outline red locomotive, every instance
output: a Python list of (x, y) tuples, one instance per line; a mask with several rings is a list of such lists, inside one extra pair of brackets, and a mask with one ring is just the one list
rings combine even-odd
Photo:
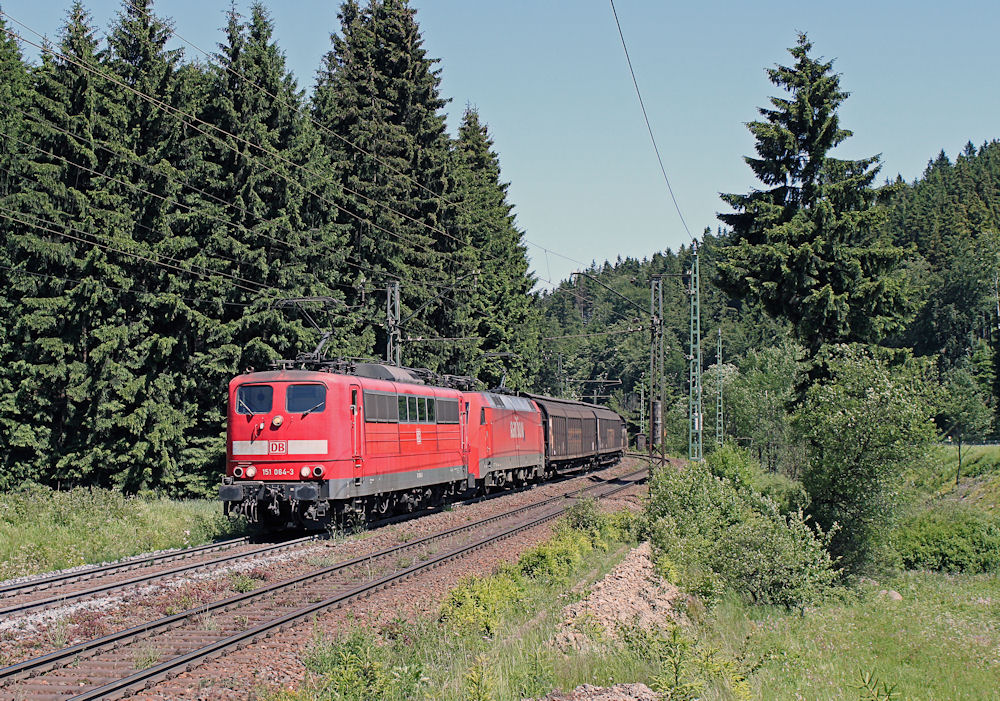
[(433, 506), (476, 490), (491, 491), (529, 484), (567, 468), (613, 463), (622, 456), (627, 442), (622, 417), (603, 407), (534, 395), (515, 395), (442, 386), (449, 379), (378, 363), (343, 363), (312, 370), (286, 368), (234, 377), (229, 386), (227, 465), (220, 492), (226, 513), (245, 514), (250, 521), (276, 527), (295, 525), (318, 528), (349, 512), (378, 515)]

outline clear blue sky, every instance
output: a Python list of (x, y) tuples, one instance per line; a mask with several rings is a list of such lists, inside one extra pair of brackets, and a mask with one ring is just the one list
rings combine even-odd
[[(745, 192), (755, 184), (742, 158), (754, 145), (744, 126), (775, 91), (765, 78), (764, 67), (791, 59), (785, 50), (795, 42), (796, 31), (807, 31), (818, 55), (834, 59), (844, 87), (853, 94), (841, 110), (842, 124), (856, 133), (837, 153), (845, 158), (883, 154), (883, 176), (914, 180), (941, 148), (952, 157), (970, 140), (977, 145), (1000, 136), (1000, 2), (980, 0), (886, 2), (849, 0), (833, 3), (770, 0), (679, 3), (653, 0), (617, 0), (616, 5), (662, 157), (691, 233), (718, 227), (719, 192)], [(476, 106), (491, 130), (520, 225), (525, 231), (537, 277), (557, 281), (585, 263), (623, 256), (642, 257), (689, 241), (665, 188), (641, 115), (608, 0), (413, 0), (429, 55), (441, 59), (443, 97), (450, 98), (449, 127), (453, 132), (467, 103)], [(270, 1), (278, 41), (301, 85), (310, 91), (321, 56), (329, 49), (329, 32), (338, 30), (336, 0)], [(160, 0), (156, 11), (175, 20), (177, 33), (204, 49), (214, 50), (230, 0)], [(33, 28), (55, 38), (70, 0), (0, 0), (1, 8)], [(86, 0), (97, 26), (104, 32), (122, 4), (116, 0)], [(184, 47), (188, 59), (202, 58), (194, 49)], [(238, 0), (237, 6), (245, 11), (249, 0)]]

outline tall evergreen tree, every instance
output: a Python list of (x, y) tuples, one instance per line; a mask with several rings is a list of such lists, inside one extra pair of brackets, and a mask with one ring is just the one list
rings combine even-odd
[(468, 244), (465, 249), (454, 253), (452, 257), (465, 256), (460, 269), (476, 269), (478, 281), (471, 305), (453, 305), (456, 315), (464, 313), (449, 330), (448, 335), (477, 336), (477, 344), (455, 345), (456, 355), (453, 366), (466, 368), (490, 386), (498, 386), (508, 368), (507, 384), (516, 388), (524, 388), (536, 369), (539, 338), (538, 312), (531, 293), (535, 280), (530, 271), (522, 232), (516, 227), (512, 205), (507, 202), (508, 183), (502, 182), (499, 161), (486, 125), (482, 123), (476, 110), (467, 108), (453, 150), (453, 172), (456, 185), (452, 202), (454, 206), (454, 229), (466, 237)]
[[(355, 278), (375, 282), (380, 290), (391, 280), (402, 280), (402, 315), (404, 319), (419, 311), (403, 332), (425, 336), (438, 334), (423, 321), (441, 307), (446, 289), (429, 283), (444, 279), (443, 251), (450, 250), (444, 232), (449, 181), (447, 171), (449, 145), (442, 110), (445, 104), (438, 91), (439, 75), (423, 47), (414, 11), (405, 0), (374, 0), (362, 9), (355, 0), (347, 0), (340, 9), (341, 34), (332, 35), (333, 48), (324, 58), (317, 81), (313, 102), (314, 117), (327, 128), (321, 136), (342, 183), (345, 201), (339, 220), (349, 231), (350, 260)], [(403, 362), (437, 368), (438, 347), (407, 346)], [(370, 297), (368, 313), (371, 319), (381, 319), (382, 299)], [(380, 330), (367, 351), (380, 354), (386, 338)]]
[[(17, 41), (5, 32), (6, 22), (0, 15), (0, 126), (2, 147), (0, 151), (0, 291), (0, 319), (13, 320), (14, 306), (11, 293), (14, 278), (25, 274), (13, 271), (10, 251), (14, 244), (11, 238), (15, 225), (8, 217), (15, 211), (11, 207), (25, 177), (25, 163), (29, 149), (24, 143), (27, 136), (24, 115), (30, 104), (30, 77)], [(9, 439), (15, 427), (5, 422), (5, 418), (14, 414), (13, 393), (9, 369), (14, 357), (14, 338), (11, 334), (10, 323), (2, 323), (0, 327), (0, 465), (12, 465)], [(0, 476), (0, 488), (6, 481)]]
[(758, 110), (764, 119), (747, 124), (755, 138), (757, 156), (745, 159), (766, 189), (721, 196), (736, 212), (719, 216), (732, 230), (719, 267), (721, 284), (735, 297), (759, 300), (770, 315), (790, 321), (795, 333), (813, 358), (824, 344), (847, 342), (874, 342), (900, 327), (912, 308), (899, 267), (905, 252), (881, 235), (885, 214), (872, 183), (878, 172), (878, 156), (851, 161), (831, 157), (828, 152), (852, 135), (840, 126), (837, 110), (848, 95), (841, 89), (839, 76), (832, 72), (832, 63), (810, 57), (812, 45), (802, 33), (790, 51), (796, 63), (767, 70), (771, 82), (789, 93), (788, 97), (771, 97), (772, 107)]
[(910, 273), (921, 292), (921, 309), (914, 320), (896, 340), (897, 344), (912, 347), (918, 354), (940, 354), (948, 367), (953, 366), (967, 357), (977, 340), (990, 338), (997, 307), (998, 272), (1000, 267), (1000, 168), (996, 167), (1000, 143), (994, 142), (977, 150), (969, 143), (953, 164), (943, 152), (929, 164), (921, 179), (909, 186), (902, 186), (893, 201), (889, 223), (890, 232), (898, 243), (915, 245), (916, 250), (910, 265)]
[[(127, 215), (116, 234), (135, 243), (129, 250), (137, 255), (122, 258), (122, 266), (135, 290), (119, 295), (118, 304), (129, 319), (130, 334), (118, 336), (121, 344), (105, 365), (113, 376), (108, 389), (99, 396), (103, 440), (111, 453), (119, 457), (111, 482), (127, 491), (174, 486), (178, 478), (177, 467), (191, 420), (179, 398), (182, 381), (168, 364), (173, 332), (169, 320), (172, 304), (160, 294), (166, 272), (176, 272), (157, 263), (161, 250), (169, 247), (169, 199), (176, 197), (178, 186), (170, 177), (169, 162), (181, 132), (171, 121), (165, 111), (122, 85), (169, 104), (174, 101), (174, 77), (181, 52), (165, 50), (170, 25), (152, 15), (152, 2), (126, 2), (110, 32), (101, 70), (109, 75), (120, 120), (115, 137), (95, 142), (95, 149), (107, 163), (103, 172), (118, 182), (112, 183), (121, 199), (120, 210)], [(97, 375), (95, 386), (105, 385)]]
[(3, 132), (3, 149), (0, 149), (0, 202), (5, 201), (19, 186), (21, 175), (18, 169), (22, 166), (27, 148), (17, 140), (25, 137), (25, 111), (29, 106), (31, 88), (29, 72), (16, 39), (6, 32), (6, 22), (4, 17), (0, 15), (0, 128)]
[(176, 293), (194, 300), (184, 311), (184, 336), (180, 342), (189, 357), (184, 371), (191, 384), (187, 394), (198, 418), (184, 471), (200, 470), (209, 479), (223, 453), (223, 394), (230, 376), (249, 367), (262, 368), (276, 358), (292, 356), (314, 347), (319, 336), (302, 321), (273, 305), (280, 298), (307, 296), (340, 297), (338, 228), (307, 212), (316, 207), (316, 196), (329, 200), (320, 190), (324, 179), (316, 174), (323, 163), (315, 133), (302, 113), (303, 96), (272, 37), (273, 26), (263, 6), (256, 2), (245, 25), (234, 9), (228, 15), (225, 42), (219, 47), (218, 64), (207, 75), (189, 74), (185, 100), (200, 108), (199, 119), (217, 128), (200, 125), (184, 143), (180, 166), (192, 177), (199, 191), (184, 191), (184, 205), (195, 213), (178, 221), (173, 228), (188, 261), (213, 274), (183, 281), (175, 277)]
[(127, 260), (131, 244), (127, 232), (131, 213), (118, 185), (105, 176), (110, 161), (96, 144), (120, 140), (122, 111), (113, 99), (110, 86), (100, 73), (101, 51), (85, 10), (76, 2), (69, 12), (56, 53), (46, 53), (34, 76), (34, 101), (28, 126), (33, 149), (22, 189), (14, 198), (21, 222), (14, 228), (11, 255), (15, 267), (46, 275), (12, 280), (18, 356), (10, 366), (15, 392), (13, 414), (5, 417), (15, 427), (12, 436), (14, 470), (51, 482), (112, 484), (129, 459), (123, 444), (105, 435), (119, 428), (118, 401), (129, 379), (121, 364), (143, 333), (129, 309), (122, 306), (120, 291), (131, 287)]

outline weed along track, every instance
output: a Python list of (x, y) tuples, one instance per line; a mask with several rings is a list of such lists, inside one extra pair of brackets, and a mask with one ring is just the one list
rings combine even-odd
[[(9, 626), (18, 616), (122, 592), (129, 589), (153, 584), (161, 580), (235, 566), (255, 560), (265, 561), (269, 556), (306, 547), (326, 538), (326, 533), (262, 543), (254, 543), (249, 536), (168, 552), (151, 554), (117, 562), (25, 579), (0, 586), (0, 620)], [(421, 517), (422, 513), (413, 513), (379, 519), (371, 523), (372, 527), (399, 523)], [(458, 503), (469, 504), (505, 497), (504, 492), (465, 500)], [(573, 473), (559, 480), (572, 479), (579, 476)], [(191, 561), (172, 565), (180, 561)]]
[(557, 518), (580, 496), (606, 497), (644, 482), (647, 470), (643, 468), (618, 477), (599, 478), (591, 475), (588, 484), (530, 503), (373, 552), (322, 567), (279, 581), (135, 626), (0, 669), (0, 690), (23, 699), (75, 698), (84, 699), (113, 697), (127, 694), (278, 631), (287, 626), (386, 587), (399, 585), (412, 577)]

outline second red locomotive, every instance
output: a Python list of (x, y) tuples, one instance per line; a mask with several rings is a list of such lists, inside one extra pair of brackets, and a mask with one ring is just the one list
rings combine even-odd
[(565, 468), (613, 463), (622, 457), (627, 442), (622, 417), (604, 407), (541, 396), (469, 391), (426, 383), (415, 371), (376, 363), (358, 363), (314, 370), (284, 369), (240, 375), (230, 382), (227, 442), (227, 469), (219, 492), (227, 513), (245, 514), (250, 521), (276, 527), (295, 525), (318, 528), (349, 512), (378, 515), (432, 506), (475, 490), (492, 491), (539, 481)]

